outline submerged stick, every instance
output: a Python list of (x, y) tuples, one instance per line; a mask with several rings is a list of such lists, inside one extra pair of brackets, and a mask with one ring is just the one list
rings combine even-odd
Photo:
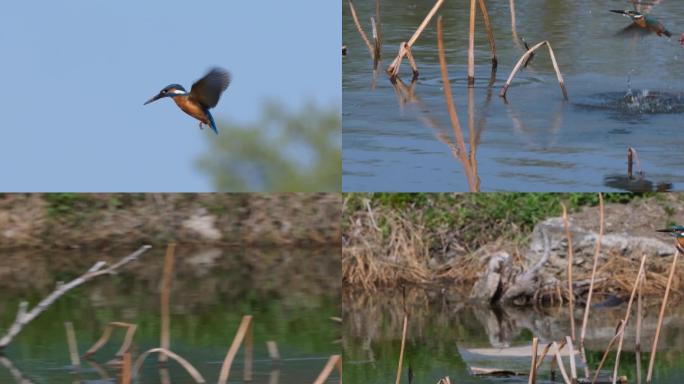
[(624, 330), (628, 323), (630, 317), (632, 305), (636, 294), (637, 288), (641, 280), (642, 275), (645, 273), (644, 268), (646, 257), (645, 253), (642, 257), (639, 269), (630, 297), (626, 311), (623, 324), (618, 343), (615, 359), (615, 363), (612, 380), (613, 384), (616, 384), (618, 377), (617, 377), (619, 365), (621, 351), (624, 339)]
[(324, 384), (334, 369), (337, 368), (340, 380), (340, 383), (342, 383), (342, 359), (341, 355), (332, 355), (329, 359), (321, 372), (314, 382), (314, 384)]
[(133, 376), (137, 376), (138, 373), (146, 357), (153, 353), (160, 353), (167, 354), (171, 358), (179, 363), (192, 377), (196, 383), (206, 383), (205, 379), (202, 376), (196, 368), (185, 359), (171, 351), (167, 350), (163, 348), (154, 348), (144, 352), (141, 356), (139, 356), (134, 365), (133, 370)]
[[(160, 346), (165, 349), (170, 350), (170, 309), (169, 311), (171, 289), (174, 261), (175, 243), (170, 243), (167, 247), (164, 262), (162, 282), (161, 303), (161, 325)], [(159, 362), (163, 363), (168, 360), (168, 356), (165, 354), (159, 354)]]
[(396, 379), (395, 384), (400, 384), (402, 366), (403, 362), (403, 359), (405, 344), (407, 329), (408, 317), (409, 316), (405, 315), (403, 321), (403, 325), (401, 345), (400, 350), (399, 363), (398, 363)]
[(80, 367), (80, 361), (76, 339), (74, 330), (72, 322), (65, 322), (66, 333), (71, 362), (72, 366), (76, 368)]
[(115, 356), (120, 358), (128, 351), (132, 343), (134, 334), (135, 334), (137, 328), (136, 324), (121, 322), (110, 322), (105, 327), (105, 329), (102, 335), (93, 346), (88, 349), (82, 356), (86, 359), (96, 353), (101, 348), (104, 346), (111, 336), (112, 332), (114, 328), (126, 328), (126, 333), (122, 345), (116, 353)]
[(571, 232), (570, 233), (566, 206), (562, 203), (563, 217), (564, 226), (568, 243), (568, 257), (567, 268), (569, 300), (568, 306), (569, 314), (569, 318), (571, 326), (571, 337), (573, 341), (576, 341), (576, 337), (574, 313), (574, 304), (573, 281), (573, 244)]
[(577, 383), (577, 376), (576, 363), (573, 343), (572, 339), (570, 336), (566, 336), (566, 344), (569, 349), (570, 366), (571, 370), (571, 378), (573, 383)]
[(475, 82), (474, 71), (474, 43), (475, 21), (476, 6), (475, 1), (477, 0), (470, 0), (469, 28), (469, 35), (468, 58), (468, 72), (467, 83), (468, 87), (473, 87)]
[(540, 48), (541, 46), (546, 45), (549, 51), (553, 66), (556, 73), (559, 84), (565, 99), (568, 100), (567, 92), (565, 87), (563, 78), (561, 74), (558, 66), (551, 46), (548, 41), (542, 41), (531, 48), (524, 53), (519, 60), (511, 72), (507, 80), (500, 91), (499, 95), (505, 98), (506, 94), (511, 82), (516, 74), (520, 69), (529, 56), (536, 50)]
[(374, 58), (374, 49), (369, 40), (359, 21), (353, 2), (350, 0), (348, 2), (350, 10), (353, 20), (360, 35), (367, 47), (371, 58)]
[(530, 371), (528, 379), (528, 384), (536, 384), (537, 362), (537, 361), (538, 338), (534, 337), (532, 342), (531, 359), (531, 364)]
[(137, 259), (143, 253), (152, 247), (148, 245), (144, 245), (133, 253), (123, 258), (110, 267), (106, 268), (107, 263), (100, 261), (94, 264), (87, 272), (68, 283), (58, 285), (55, 290), (29, 311), (28, 310), (28, 302), (24, 301), (20, 303), (18, 312), (15, 321), (9, 328), (6, 334), (0, 340), (0, 350), (7, 346), (21, 331), (24, 327), (43, 312), (59, 298), (72, 289), (101, 275), (114, 273), (122, 266)]
[[(558, 367), (564, 380), (565, 384), (572, 384), (565, 370), (560, 351), (560, 348), (556, 342), (552, 342), (553, 349), (554, 347), (555, 349), (555, 355)], [(571, 349), (570, 353), (575, 353)]]
[(270, 359), (271, 358), (272, 362), (275, 362), (280, 361), (281, 358), (279, 352), (276, 341), (268, 341), (266, 342), (269, 355)]
[[(242, 319), (235, 336), (222, 365), (218, 382), (220, 384), (225, 384), (228, 380), (232, 363), (248, 331), (251, 331), (251, 325), (252, 315), (245, 315)], [(244, 359), (248, 359), (246, 355)]]
[(580, 338), (580, 348), (584, 350), (584, 344), (586, 333), (586, 329), (590, 311), (594, 285), (598, 262), (600, 255), (601, 244), (604, 232), (604, 210), (603, 195), (599, 192), (599, 208), (600, 212), (599, 216), (600, 224), (599, 235), (596, 243), (590, 284), (585, 308)]
[(679, 253), (682, 252), (678, 242), (675, 240), (677, 251), (675, 252), (670, 270), (665, 292), (660, 310), (658, 321), (654, 338), (652, 345), (648, 369), (646, 379), (646, 384), (651, 384), (653, 371), (657, 349), (657, 346), (664, 318), (665, 310), (667, 306), (668, 297), (677, 265), (676, 264)]
[(480, 10), (482, 14), (488, 37), (491, 53), (492, 69), (493, 71), (497, 68), (498, 62), (496, 55), (496, 46), (494, 37), (486, 5), (485, 0), (478, 0)]
[[(441, 6), (445, 0), (437, 0), (428, 14), (415, 32), (406, 44), (410, 49), (423, 31), (429, 22)], [(404, 56), (407, 51), (400, 49), (398, 55), (388, 67), (386, 71), (392, 78), (396, 77), (398, 73), (398, 69)]]

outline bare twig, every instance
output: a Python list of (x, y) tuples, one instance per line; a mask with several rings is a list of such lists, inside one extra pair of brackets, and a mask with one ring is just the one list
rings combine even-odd
[(121, 322), (110, 322), (105, 327), (105, 329), (101, 337), (97, 340), (95, 344), (84, 353), (83, 357), (87, 358), (91, 356), (104, 346), (111, 336), (112, 332), (114, 328), (125, 328), (126, 332), (123, 343), (114, 356), (121, 358), (129, 349), (131, 345), (137, 328), (136, 324)]
[(609, 342), (608, 346), (601, 359), (596, 369), (594, 376), (592, 380), (592, 384), (596, 383), (601, 369), (607, 358), (607, 357), (611, 350), (614, 343), (619, 337), (621, 333), (624, 329), (624, 321), (622, 318), (619, 322), (614, 335)]
[[(228, 381), (231, 366), (234, 359), (239, 349), (239, 348), (248, 332), (251, 332), (251, 324), (252, 316), (248, 315), (244, 315), (232, 343), (225, 358), (220, 372), (220, 376), (218, 382), (220, 384), (224, 384)], [(245, 361), (248, 358), (247, 353), (245, 355)]]
[(573, 242), (571, 233), (569, 227), (566, 205), (561, 204), (563, 212), (563, 219), (568, 245), (568, 258), (567, 267), (568, 289), (568, 298), (569, 302), (568, 304), (569, 318), (571, 326), (571, 337), (574, 342), (576, 338), (574, 312), (574, 304), (573, 281)]
[(171, 358), (179, 363), (192, 377), (196, 383), (206, 383), (205, 379), (202, 376), (197, 369), (190, 364), (187, 360), (171, 351), (167, 350), (163, 348), (154, 348), (144, 352), (141, 356), (139, 356), (134, 365), (133, 370), (133, 376), (136, 377), (146, 357), (153, 353), (160, 353), (167, 354)]
[[(170, 351), (170, 313), (169, 308), (174, 261), (175, 243), (170, 243), (167, 247), (164, 262), (161, 291), (161, 324), (160, 347)], [(163, 354), (159, 354), (159, 363), (165, 363), (168, 359), (168, 355), (161, 353)]]
[(65, 322), (65, 325), (68, 345), (70, 356), (71, 363), (74, 368), (80, 367), (80, 360), (79, 356), (77, 343), (73, 326), (73, 323), (69, 322)]
[(15, 322), (9, 328), (6, 334), (0, 340), (0, 350), (7, 346), (21, 331), (27, 324), (33, 320), (43, 312), (58, 299), (71, 289), (75, 288), (88, 281), (102, 275), (114, 273), (122, 266), (137, 259), (140, 255), (152, 247), (146, 244), (133, 253), (123, 258), (115, 264), (105, 269), (106, 263), (102, 261), (95, 263), (87, 272), (68, 283), (58, 285), (55, 290), (51, 293), (28, 312), (28, 302), (21, 301)]
[(406, 335), (407, 331), (408, 315), (404, 315), (402, 335), (402, 339), (401, 344), (399, 360), (397, 370), (396, 380), (395, 383), (398, 384), (400, 383), (402, 366), (403, 362), (403, 358), (405, 345)]
[(332, 355), (329, 359), (321, 372), (314, 382), (314, 384), (321, 384), (325, 383), (327, 379), (335, 368), (337, 368), (341, 384), (342, 380), (342, 359), (341, 355)]
[(563, 78), (561, 74), (558, 66), (551, 46), (548, 41), (542, 41), (531, 48), (524, 53), (519, 60), (516, 65), (511, 72), (507, 80), (503, 86), (499, 94), (500, 96), (505, 98), (508, 88), (515, 75), (523, 65), (527, 58), (536, 50), (545, 44), (548, 48), (554, 69), (556, 73), (559, 84), (565, 99), (568, 100), (567, 92), (565, 87)]
[(591, 304), (595, 278), (598, 262), (600, 255), (601, 244), (604, 232), (604, 210), (603, 195), (599, 192), (599, 207), (600, 213), (599, 217), (600, 223), (599, 235), (596, 241), (596, 243), (593, 264), (590, 284), (584, 314), (580, 338), (580, 348), (584, 350), (584, 343)]
[(374, 58), (374, 49), (368, 38), (359, 21), (353, 2), (350, 0), (348, 2), (350, 10), (353, 20), (360, 35), (367, 47), (371, 58)]
[(644, 267), (646, 259), (645, 253), (642, 257), (641, 262), (637, 276), (635, 280), (626, 311), (620, 335), (616, 352), (615, 363), (613, 374), (613, 384), (617, 383), (618, 375), (617, 377), (620, 358), (620, 355), (624, 339), (624, 331), (628, 323), (630, 316), (632, 306), (641, 278), (644, 273)]
[(486, 5), (485, 0), (478, 0), (480, 10), (482, 14), (488, 37), (491, 52), (492, 70), (496, 70), (498, 63), (496, 55), (496, 46), (494, 37)]
[(469, 28), (469, 35), (468, 58), (468, 74), (467, 81), (468, 87), (473, 87), (475, 82), (474, 71), (474, 43), (475, 21), (476, 5), (475, 0), (470, 0)]
[(536, 382), (537, 366), (537, 360), (538, 338), (534, 337), (532, 342), (531, 359), (531, 364), (530, 371), (528, 379), (528, 384), (535, 384)]
[(437, 0), (431, 10), (406, 44), (403, 43), (397, 56), (393, 61), (388, 67), (386, 71), (392, 78), (396, 77), (398, 73), (399, 67), (403, 58), (407, 51), (404, 47), (404, 45), (410, 49), (418, 38), (437, 11), (441, 6), (445, 0)]
[[(552, 347), (555, 348), (555, 355), (558, 367), (564, 380), (565, 384), (570, 384), (572, 383), (568, 377), (568, 376), (565, 370), (560, 351), (561, 347), (555, 342), (556, 341), (552, 342)], [(570, 354), (575, 353), (571, 349)]]
[(652, 345), (648, 369), (647, 371), (646, 382), (648, 384), (652, 384), (652, 377), (656, 354), (657, 350), (657, 346), (663, 322), (665, 310), (667, 306), (668, 297), (677, 265), (676, 264), (679, 253), (682, 252), (678, 242), (675, 240), (677, 251), (675, 252), (670, 270), (667, 284), (660, 310), (657, 326)]

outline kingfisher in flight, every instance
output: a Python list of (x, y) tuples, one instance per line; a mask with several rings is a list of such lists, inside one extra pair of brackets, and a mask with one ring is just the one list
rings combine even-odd
[(684, 226), (677, 225), (673, 225), (666, 229), (660, 229), (656, 231), (658, 232), (662, 232), (669, 233), (674, 237), (676, 238), (677, 242), (682, 249), (684, 250)]
[(216, 67), (211, 69), (205, 76), (195, 82), (188, 93), (180, 84), (171, 84), (165, 87), (157, 94), (143, 104), (146, 105), (160, 99), (167, 97), (171, 97), (181, 110), (200, 121), (199, 126), (203, 130), (203, 124), (210, 126), (213, 131), (218, 135), (218, 131), (214, 120), (209, 110), (216, 106), (222, 93), (226, 90), (231, 81), (231, 76), (229, 72), (221, 68)]
[(635, 10), (610, 10), (610, 12), (621, 14), (628, 17), (632, 20), (633, 24), (627, 27), (626, 29), (637, 28), (644, 29), (647, 31), (653, 32), (660, 36), (664, 35), (670, 38), (671, 34), (664, 26), (659, 20), (652, 16), (647, 14), (643, 14)]

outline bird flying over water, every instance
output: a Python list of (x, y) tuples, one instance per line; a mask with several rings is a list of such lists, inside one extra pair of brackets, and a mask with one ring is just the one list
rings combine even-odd
[(684, 247), (684, 226), (677, 225), (673, 225), (669, 227), (670, 228), (655, 230), (658, 232), (670, 233), (673, 237), (675, 237), (680, 247)]
[(670, 38), (671, 34), (658, 19), (650, 15), (646, 14), (633, 10), (610, 10), (610, 12), (621, 14), (628, 17), (632, 20), (633, 24), (629, 26), (625, 29), (638, 28), (655, 33), (659, 36), (664, 35)]
[(209, 110), (216, 106), (222, 93), (226, 90), (231, 81), (231, 76), (229, 72), (221, 68), (216, 67), (211, 69), (205, 76), (198, 80), (193, 84), (189, 93), (180, 84), (171, 84), (162, 89), (159, 93), (143, 104), (146, 105), (162, 98), (171, 97), (181, 110), (200, 121), (199, 126), (201, 130), (203, 125), (209, 125), (214, 132), (218, 135), (218, 131), (214, 120)]

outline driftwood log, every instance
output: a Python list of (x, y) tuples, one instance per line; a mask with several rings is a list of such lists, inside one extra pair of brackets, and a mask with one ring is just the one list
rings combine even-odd
[(0, 350), (9, 345), (25, 326), (37, 317), (68, 291), (79, 286), (84, 283), (97, 277), (102, 275), (115, 273), (121, 267), (137, 259), (143, 253), (150, 249), (151, 245), (144, 245), (133, 253), (123, 258), (116, 263), (108, 267), (106, 262), (102, 261), (98, 261), (84, 274), (66, 284), (59, 283), (53, 292), (51, 293), (29, 311), (28, 306), (28, 301), (23, 301), (20, 303), (16, 318), (14, 322), (8, 329), (6, 333), (0, 340)]

